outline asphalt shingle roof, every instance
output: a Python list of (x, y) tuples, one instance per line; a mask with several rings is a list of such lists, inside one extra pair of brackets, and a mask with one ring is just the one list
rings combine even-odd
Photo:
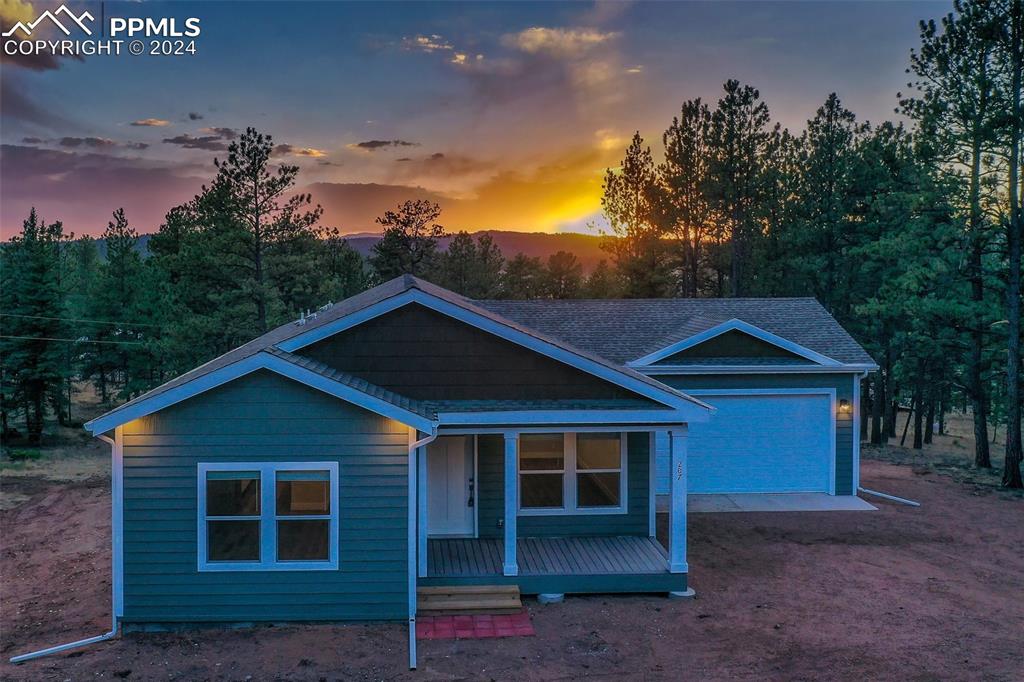
[[(437, 411), (469, 410), (550, 409), (552, 401), (462, 401), (458, 404), (419, 402), (277, 347), (281, 343), (414, 288), (510, 328), (573, 353), (662, 391), (704, 405), (696, 400), (630, 368), (624, 364), (735, 318), (739, 319), (845, 364), (874, 364), (873, 360), (819, 303), (811, 298), (681, 299), (474, 301), (406, 274), (322, 310), (302, 323), (290, 322), (177, 377), (108, 413), (113, 414), (212, 372), (265, 351), (419, 415), (433, 418)], [(588, 400), (561, 409), (629, 409), (625, 406), (598, 405)], [(733, 359), (722, 359), (721, 364), (733, 364)]]
[(735, 299), (660, 299), (477, 301), (479, 305), (504, 317), (621, 364), (637, 359), (735, 318), (756, 326), (842, 363), (855, 364), (874, 364), (873, 360), (824, 308), (814, 298), (739, 298)]

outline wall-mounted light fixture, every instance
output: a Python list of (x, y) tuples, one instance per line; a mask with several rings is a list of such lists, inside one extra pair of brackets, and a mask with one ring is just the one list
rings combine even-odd
[(845, 399), (840, 399), (838, 407), (839, 414), (849, 414), (851, 411), (851, 404), (849, 400)]

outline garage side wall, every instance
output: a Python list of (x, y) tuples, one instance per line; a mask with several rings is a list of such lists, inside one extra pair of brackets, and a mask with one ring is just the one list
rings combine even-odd
[[(657, 380), (680, 390), (719, 389), (795, 389), (806, 388), (813, 389), (830, 388), (835, 389), (837, 402), (845, 398), (856, 408), (853, 399), (853, 377), (849, 374), (784, 374), (778, 375), (759, 374), (755, 375), (700, 375), (674, 376), (658, 375)], [(853, 495), (853, 452), (854, 438), (852, 413), (836, 415), (836, 443), (835, 490), (837, 495)], [(659, 494), (668, 494), (667, 442), (660, 436), (656, 441), (658, 466), (657, 489)]]
[[(324, 621), (403, 619), (407, 616), (407, 427), (269, 372), (257, 372), (124, 426), (124, 521), (125, 621), (140, 623), (219, 621), (224, 622), (319, 620)], [(339, 473), (339, 566), (337, 570), (199, 572), (197, 566), (197, 465), (201, 462), (271, 462), (336, 461)]]

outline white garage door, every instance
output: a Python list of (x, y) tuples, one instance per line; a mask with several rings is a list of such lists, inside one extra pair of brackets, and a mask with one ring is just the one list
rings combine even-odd
[[(708, 423), (690, 424), (688, 441), (689, 491), (693, 493), (767, 492), (830, 492), (834, 438), (830, 396), (805, 394), (763, 395), (712, 395), (693, 392), (696, 397), (719, 408)], [(668, 439), (659, 433), (656, 438), (659, 493), (668, 493)]]

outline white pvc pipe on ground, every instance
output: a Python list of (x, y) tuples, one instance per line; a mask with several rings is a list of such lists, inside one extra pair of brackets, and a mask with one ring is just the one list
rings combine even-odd
[(12, 664), (17, 664), (26, 661), (58, 653), (67, 650), (100, 642), (113, 638), (117, 635), (116, 618), (112, 630), (102, 635), (52, 647), (26, 654), (13, 657), (9, 659)]
[(922, 505), (918, 502), (892, 495), (860, 487), (858, 487), (858, 491), (871, 495), (886, 499), (907, 505), (917, 507)]

